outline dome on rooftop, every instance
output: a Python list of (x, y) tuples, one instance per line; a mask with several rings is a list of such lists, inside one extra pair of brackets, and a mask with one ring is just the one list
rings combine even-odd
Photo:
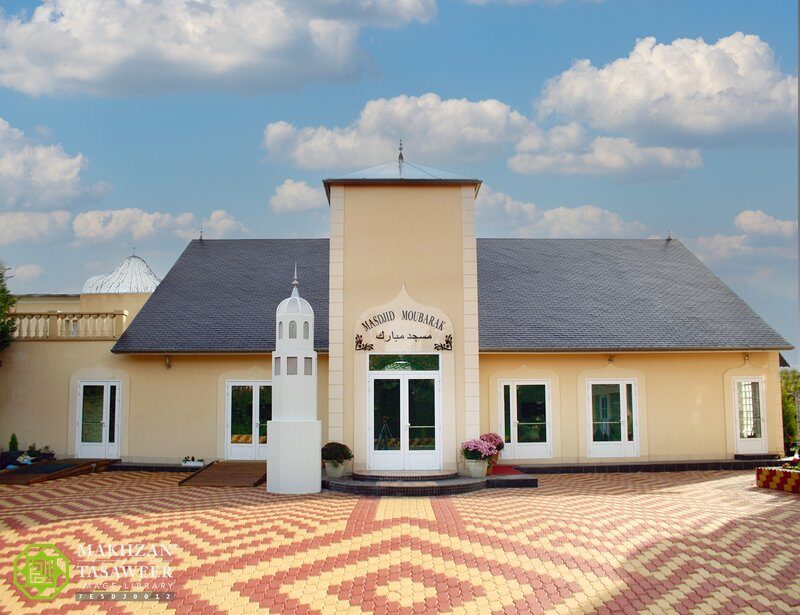
[(82, 294), (93, 294), (114, 293), (118, 294), (129, 293), (152, 293), (160, 282), (160, 278), (155, 275), (143, 259), (135, 255), (131, 255), (125, 259), (110, 273), (90, 277), (83, 286)]

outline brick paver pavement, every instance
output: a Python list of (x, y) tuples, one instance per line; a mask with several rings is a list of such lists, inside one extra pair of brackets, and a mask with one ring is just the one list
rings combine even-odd
[[(213, 613), (411, 613), (652, 612), (796, 613), (800, 603), (800, 496), (756, 488), (753, 472), (696, 472), (667, 474), (550, 475), (541, 477), (539, 490), (488, 490), (472, 494), (435, 498), (368, 498), (326, 493), (309, 497), (267, 495), (262, 488), (210, 488), (177, 486), (182, 474), (110, 473), (66, 479), (29, 487), (0, 486), (0, 608), (4, 612), (65, 612), (84, 609), (96, 612)], [(13, 585), (12, 560), (29, 543), (55, 543), (71, 558), (71, 585), (54, 602), (39, 603), (24, 599)], [(148, 587), (163, 583), (175, 593), (171, 602), (76, 602), (75, 593), (106, 582), (111, 590), (122, 587), (116, 579), (104, 578), (99, 566), (115, 566), (168, 566), (172, 576), (146, 579)], [(144, 552), (87, 555), (85, 546), (144, 545)], [(170, 553), (147, 553), (151, 545), (165, 546)]]

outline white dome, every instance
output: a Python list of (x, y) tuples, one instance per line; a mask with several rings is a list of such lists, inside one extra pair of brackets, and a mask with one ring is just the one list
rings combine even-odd
[(129, 293), (152, 293), (160, 281), (143, 259), (132, 254), (124, 260), (111, 272), (107, 274), (91, 276), (85, 283), (82, 292), (84, 294), (91, 294), (112, 293), (116, 294)]
[(279, 305), (276, 311), (276, 316), (291, 315), (300, 315), (313, 316), (313, 310), (308, 301), (299, 296), (297, 286), (295, 286), (290, 297), (283, 300)]

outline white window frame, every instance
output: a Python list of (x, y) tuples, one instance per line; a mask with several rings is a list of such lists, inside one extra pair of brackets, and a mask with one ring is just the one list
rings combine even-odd
[[(122, 402), (122, 391), (121, 380), (82, 380), (77, 382), (77, 398), (75, 454), (77, 458), (95, 458), (118, 459), (120, 455), (120, 449)], [(98, 443), (82, 443), (83, 391), (85, 386), (104, 386), (103, 401), (102, 441)], [(115, 411), (114, 442), (109, 442), (107, 426), (110, 416), (110, 386), (116, 386), (116, 402)]]
[[(732, 393), (734, 421), (733, 422), (734, 428), (735, 454), (765, 454), (767, 451), (767, 429), (765, 397), (765, 378), (762, 376), (737, 376), (732, 379)], [(759, 382), (759, 396), (761, 428), (761, 438), (740, 438), (740, 429), (739, 394), (738, 384), (744, 382)]]
[[(587, 457), (598, 458), (613, 458), (638, 457), (640, 448), (639, 389), (637, 378), (591, 378), (586, 380), (586, 419)], [(621, 420), (622, 438), (621, 442), (593, 442), (593, 408), (592, 385), (618, 384), (620, 388)], [(632, 384), (633, 412), (633, 441), (627, 441), (627, 384)]]
[[(550, 379), (504, 379), (498, 381), (498, 415), (499, 435), (505, 439), (504, 386), (511, 386), (510, 400), (511, 404), (510, 411), (510, 419), (512, 423), (510, 430), (511, 443), (504, 443), (504, 447), (500, 458), (509, 459), (552, 459), (553, 439), (553, 411)], [(522, 385), (545, 385), (546, 413), (546, 425), (547, 439), (545, 443), (517, 443), (518, 432), (515, 428), (517, 421), (517, 410), (516, 387)]]
[[(262, 386), (269, 386), (274, 394), (272, 380), (227, 380), (226, 385), (225, 428), (224, 436), (225, 440), (225, 458), (231, 460), (266, 460), (268, 443), (261, 444), (258, 440), (258, 406), (256, 405), (258, 388)], [(232, 390), (233, 386), (253, 386), (253, 400), (252, 433), (254, 441), (250, 443), (231, 443), (232, 401)]]

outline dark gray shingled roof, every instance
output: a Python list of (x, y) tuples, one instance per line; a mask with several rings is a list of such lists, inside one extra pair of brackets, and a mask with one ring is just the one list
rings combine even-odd
[(325, 239), (241, 239), (237, 240), (192, 240), (111, 351), (119, 353), (186, 353), (271, 352), (275, 346), (275, 312), (279, 303), (291, 294), (294, 266), (297, 262), (300, 295), (309, 301), (315, 312), (315, 346), (320, 349), (328, 349), (328, 263), (329, 241)]
[[(792, 346), (762, 319), (677, 240), (478, 239), (480, 351), (546, 351), (788, 349)], [(193, 240), (112, 350), (119, 353), (244, 352), (269, 352), (274, 349), (274, 318), (276, 305), (290, 293), (292, 268), (297, 261), (301, 293), (315, 309), (315, 344), (318, 350), (328, 349), (328, 239), (270, 239), (264, 240)]]
[(549, 351), (616, 350), (784, 349), (792, 346), (761, 318), (679, 241), (654, 239), (627, 240), (545, 239), (478, 239), (480, 350), (507, 351), (545, 349)]

